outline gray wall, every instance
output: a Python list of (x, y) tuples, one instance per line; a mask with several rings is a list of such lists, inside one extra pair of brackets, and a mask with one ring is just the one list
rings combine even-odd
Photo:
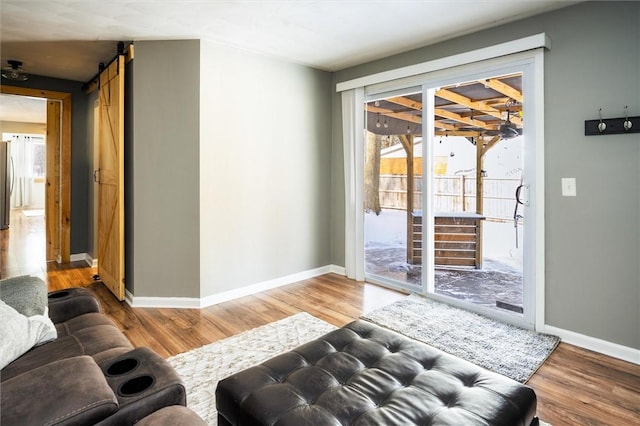
[(127, 179), (127, 190), (135, 196), (128, 195), (127, 217), (130, 228), (126, 256), (132, 264), (127, 264), (127, 287), (135, 289), (135, 297), (199, 297), (199, 158), (199, 88), (200, 82), (199, 59), (199, 41), (136, 41), (132, 83), (133, 115), (132, 145), (127, 149), (131, 163), (127, 167), (131, 172)]
[(302, 66), (272, 59), (202, 41), (201, 57), (200, 230), (202, 297), (325, 266), (330, 263), (330, 232), (331, 74)]
[(124, 198), (125, 208), (125, 287), (132, 294), (136, 294), (135, 289), (135, 282), (134, 278), (128, 279), (126, 277), (133, 277), (133, 272), (135, 269), (135, 252), (133, 249), (133, 243), (135, 234), (134, 219), (134, 179), (134, 149), (135, 145), (134, 136), (135, 129), (134, 114), (134, 90), (133, 86), (134, 74), (135, 60), (127, 63), (125, 67), (125, 84), (124, 115), (124, 157), (125, 191)]
[[(629, 106), (630, 115), (640, 115), (640, 3), (624, 2), (588, 2), (581, 4), (342, 71), (334, 74), (334, 84), (354, 78), (504, 42), (543, 32), (552, 39), (552, 49), (545, 53), (545, 77), (546, 291), (546, 324), (634, 348), (640, 348), (640, 139), (639, 134), (590, 137), (583, 136), (584, 120), (596, 118), (600, 107), (605, 117), (623, 116), (625, 104)], [(344, 199), (342, 161), (341, 111), (338, 94), (334, 94), (332, 176), (332, 262), (344, 266)], [(561, 177), (576, 177), (578, 196), (574, 198), (561, 197)]]
[(28, 81), (22, 82), (12, 82), (7, 85), (3, 79), (2, 85), (24, 87), (70, 93), (72, 97), (71, 162), (71, 225), (70, 248), (71, 254), (84, 253), (88, 251), (88, 194), (88, 187), (92, 170), (92, 159), (88, 154), (87, 133), (87, 97), (82, 90), (83, 82), (31, 75)]
[(137, 297), (204, 297), (330, 264), (330, 218), (327, 214), (330, 195), (331, 110), (330, 105), (331, 77), (329, 73), (199, 41), (136, 42), (135, 59), (127, 72), (132, 75), (131, 90), (127, 92), (129, 131), (126, 136), (126, 288)]
[(95, 110), (96, 103), (98, 99), (98, 90), (95, 90), (87, 95), (86, 110), (86, 119), (87, 123), (86, 128), (87, 157), (90, 162), (89, 170), (90, 174), (88, 183), (87, 202), (87, 221), (88, 225), (87, 236), (87, 252), (91, 258), (97, 261), (98, 254), (97, 241), (97, 228), (98, 210), (97, 206), (98, 188), (98, 184), (94, 182), (92, 172), (98, 168), (96, 157), (98, 154), (99, 148), (95, 130), (96, 123)]

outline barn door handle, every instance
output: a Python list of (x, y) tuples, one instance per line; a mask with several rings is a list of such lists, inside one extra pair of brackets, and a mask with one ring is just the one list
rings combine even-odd
[(100, 169), (96, 169), (98, 170), (94, 170), (93, 174), (93, 178), (94, 182), (99, 183), (100, 183), (99, 177)]

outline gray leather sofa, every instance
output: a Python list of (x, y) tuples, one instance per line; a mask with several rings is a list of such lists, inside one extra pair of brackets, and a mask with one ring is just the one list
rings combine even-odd
[(0, 370), (0, 422), (3, 426), (16, 425), (131, 425), (136, 423), (157, 425), (170, 424), (200, 425), (205, 424), (196, 414), (186, 408), (186, 392), (182, 380), (165, 360), (148, 348), (135, 348), (108, 317), (101, 313), (99, 302), (88, 289), (79, 288), (47, 293), (45, 283), (34, 277), (22, 277), (12, 281), (3, 279), (0, 285), (0, 298), (5, 303), (24, 310), (23, 301), (15, 298), (15, 294), (29, 294), (28, 304), (41, 297), (43, 287), (49, 317), (55, 326), (57, 336), (54, 340), (35, 346)]

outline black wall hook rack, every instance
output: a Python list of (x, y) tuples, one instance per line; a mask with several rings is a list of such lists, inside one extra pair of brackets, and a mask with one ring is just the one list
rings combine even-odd
[[(585, 136), (605, 135), (622, 134), (640, 133), (640, 116), (636, 116), (634, 117), (628, 117), (604, 119), (585, 120), (585, 130), (584, 132)], [(624, 123), (627, 119), (633, 124), (629, 130), (625, 130)], [(602, 121), (606, 126), (605, 130), (600, 132), (599, 125)]]

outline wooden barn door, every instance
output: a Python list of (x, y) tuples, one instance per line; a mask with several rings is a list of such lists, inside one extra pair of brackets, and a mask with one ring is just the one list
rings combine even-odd
[(119, 55), (100, 75), (99, 100), (100, 115), (99, 124), (99, 168), (96, 177), (99, 183), (98, 196), (98, 273), (102, 281), (119, 300), (124, 300), (125, 295), (124, 274), (124, 77), (125, 63), (123, 55)]

